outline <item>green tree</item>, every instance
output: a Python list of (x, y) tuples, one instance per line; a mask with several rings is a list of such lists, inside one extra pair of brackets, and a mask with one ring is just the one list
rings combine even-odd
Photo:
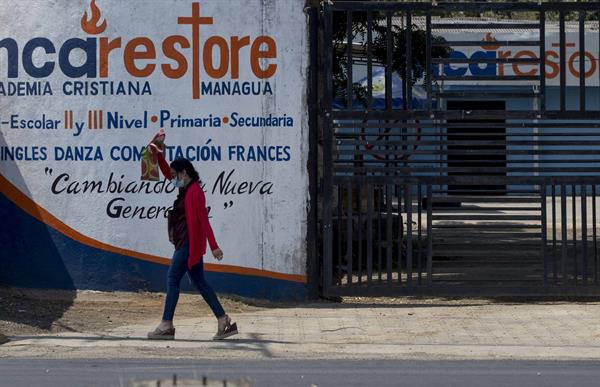
[[(335, 97), (346, 99), (348, 78), (347, 69), (347, 53), (346, 49), (347, 29), (347, 14), (343, 12), (334, 12), (332, 21), (333, 49), (333, 89)], [(388, 32), (386, 22), (386, 14), (382, 12), (372, 12), (372, 44), (373, 64), (385, 65), (387, 61), (387, 52)], [(425, 76), (426, 60), (426, 31), (419, 29), (414, 23), (411, 28), (412, 68), (412, 81), (415, 82)], [(407, 29), (397, 25), (392, 25), (390, 38), (393, 42), (391, 67), (393, 72), (398, 72), (402, 79), (406, 79), (407, 70), (406, 63), (406, 39)], [(352, 42), (361, 42), (365, 53), (367, 44), (367, 12), (352, 12)], [(444, 58), (449, 56), (451, 49), (448, 47), (438, 46), (432, 44), (432, 58)], [(353, 83), (353, 92), (356, 98), (366, 105), (366, 96), (368, 91), (357, 83)], [(433, 35), (432, 43), (445, 42), (445, 38)]]

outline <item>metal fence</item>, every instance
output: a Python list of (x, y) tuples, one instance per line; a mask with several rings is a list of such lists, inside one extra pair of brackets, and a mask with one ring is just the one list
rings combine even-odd
[[(591, 106), (590, 93), (599, 91), (586, 85), (586, 76), (580, 76), (575, 98), (566, 86), (566, 21), (574, 14), (578, 29), (580, 58), (585, 58), (586, 16), (600, 13), (600, 3), (417, 3), (336, 1), (319, 9), (318, 40), (314, 39), (312, 54), (314, 75), (312, 87), (315, 98), (313, 122), (321, 139), (322, 177), (318, 192), (321, 208), (317, 231), (322, 237), (321, 286), (325, 295), (392, 294), (415, 294), (598, 293), (597, 197), (600, 187), (600, 106)], [(483, 45), (481, 40), (444, 41), (436, 38), (436, 31), (450, 28), (468, 31), (490, 28), (520, 30), (527, 39), (495, 42), (507, 46), (529, 46), (538, 54), (536, 58), (461, 58), (434, 56), (435, 47), (457, 48)], [(522, 63), (537, 69), (536, 75), (474, 75), (452, 76), (436, 70), (448, 63), (476, 65)], [(449, 18), (448, 13), (473, 10), (535, 13), (536, 21), (500, 21), (492, 23), (465, 23)], [(546, 30), (551, 26), (559, 31), (559, 82), (555, 98), (546, 87)], [(415, 66), (412, 39), (417, 30), (412, 21), (419, 19), (425, 22), (425, 63), (422, 80), (412, 76)], [(443, 82), (458, 81), (463, 85), (484, 80), (502, 83), (526, 82), (531, 91), (483, 87), (449, 88)], [(387, 38), (383, 60), (378, 62), (373, 53), (374, 45), (384, 32), (405, 39), (403, 52), (396, 51), (399, 43)], [(372, 77), (375, 68), (385, 69), (384, 105), (375, 104)], [(334, 89), (334, 56), (339, 60), (341, 47), (347, 83), (342, 91)], [(366, 67), (365, 95), (360, 99), (352, 73), (358, 60)], [(393, 65), (402, 57), (402, 98), (394, 100)], [(528, 109), (513, 109), (505, 103), (515, 97), (533, 101)], [(345, 20), (345, 38), (341, 45), (334, 43), (339, 25), (333, 20)], [(414, 103), (413, 89), (418, 85), (425, 91), (422, 103)], [(579, 61), (579, 75), (586, 73), (585, 60)], [(381, 22), (374, 22), (376, 12), (385, 14)], [(402, 35), (396, 35), (398, 20), (402, 20)], [(366, 28), (355, 28), (359, 19)], [(316, 134), (312, 156), (316, 157)]]

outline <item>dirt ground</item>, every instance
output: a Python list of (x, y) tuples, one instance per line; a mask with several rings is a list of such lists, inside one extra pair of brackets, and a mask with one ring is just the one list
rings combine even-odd
[[(160, 321), (165, 297), (164, 293), (132, 292), (64, 291), (8, 288), (0, 286), (0, 345), (5, 340), (1, 335), (10, 336), (37, 335), (48, 333), (73, 332), (98, 334), (120, 326), (142, 324), (154, 325)], [(365, 307), (420, 306), (424, 307), (440, 305), (449, 306), (488, 305), (498, 303), (507, 303), (511, 304), (532, 303), (543, 304), (547, 302), (556, 303), (556, 300), (527, 298), (506, 298), (486, 299), (419, 297), (345, 297), (334, 302), (322, 300), (303, 303), (301, 307), (314, 307), (333, 306), (361, 308)], [(234, 315), (274, 308), (288, 308), (300, 305), (291, 303), (276, 303), (222, 295), (219, 297), (227, 314)], [(195, 294), (181, 293), (174, 320), (212, 316), (212, 313), (200, 295)], [(564, 298), (561, 303), (569, 303), (587, 300)]]
[[(150, 321), (160, 322), (165, 295), (160, 293), (138, 292), (59, 291), (55, 290), (16, 289), (0, 287), (0, 345), (3, 334), (7, 336), (65, 332), (100, 332), (115, 326), (143, 323)], [(211, 316), (211, 311), (199, 295), (191, 294), (181, 294), (174, 319), (183, 318)], [(220, 300), (227, 313), (232, 315), (259, 310), (265, 307), (264, 303), (221, 296)]]
[[(161, 317), (165, 297), (164, 293), (136, 292), (63, 291), (55, 290), (20, 289), (0, 287), (0, 345), (2, 341), (2, 336), (31, 335), (66, 332), (99, 333), (118, 326), (159, 322)], [(224, 309), (231, 315), (279, 307), (289, 307), (294, 305), (256, 300), (243, 299), (230, 296), (220, 296)], [(175, 319), (179, 319), (211, 316), (211, 311), (199, 295), (182, 293), (176, 311)], [(372, 298), (350, 297), (338, 300), (343, 304), (352, 305), (372, 305), (413, 304), (417, 303), (424, 304), (440, 302), (436, 299), (386, 298)], [(470, 302), (464, 299), (456, 302), (463, 304)], [(330, 302), (320, 300), (319, 304)], [(451, 300), (445, 302), (452, 304)]]
[(599, 299), (565, 298), (558, 300), (547, 297), (488, 298), (396, 297), (350, 297), (337, 300), (281, 304), (221, 296), (222, 303), (241, 328), (239, 336), (222, 342), (210, 340), (217, 323), (199, 295), (183, 294), (175, 317), (178, 339), (171, 342), (144, 340), (145, 333), (154, 328), (160, 319), (165, 296), (160, 293), (26, 290), (0, 288), (0, 331), (12, 340), (0, 346), (0, 358), (81, 359), (155, 358), (170, 359), (289, 359), (459, 359), (600, 360), (600, 303)]

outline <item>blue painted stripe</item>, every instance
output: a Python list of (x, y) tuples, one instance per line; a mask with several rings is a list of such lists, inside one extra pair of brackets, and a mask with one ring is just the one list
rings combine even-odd
[[(150, 291), (165, 291), (166, 285), (167, 266), (141, 260), (87, 246), (66, 236), (29, 215), (0, 193), (0, 267), (0, 284), (19, 287), (65, 289), (80, 289), (110, 291), (120, 290), (127, 291), (145, 290)], [(206, 279), (217, 292), (233, 294), (245, 297), (268, 299), (274, 301), (305, 300), (307, 296), (305, 284), (277, 279), (217, 272), (206, 272)], [(182, 282), (182, 290), (187, 291), (194, 290), (187, 277)]]

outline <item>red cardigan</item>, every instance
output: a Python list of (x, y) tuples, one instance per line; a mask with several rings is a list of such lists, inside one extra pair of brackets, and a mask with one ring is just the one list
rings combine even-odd
[[(200, 262), (203, 256), (206, 252), (206, 242), (207, 240), (212, 251), (219, 247), (218, 246), (208, 218), (208, 213), (206, 207), (206, 200), (204, 192), (199, 184), (192, 184), (187, 190), (185, 197), (185, 213), (188, 236), (189, 249), (188, 262), (188, 268), (191, 270), (193, 266)], [(160, 168), (165, 177), (170, 180), (172, 179), (170, 168), (164, 157), (163, 152), (158, 152), (158, 159)]]

